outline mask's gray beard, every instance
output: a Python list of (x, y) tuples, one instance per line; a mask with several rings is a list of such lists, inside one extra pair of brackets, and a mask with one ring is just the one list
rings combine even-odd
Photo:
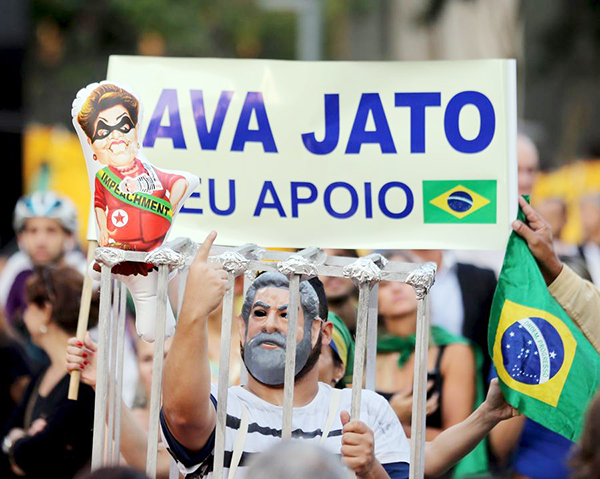
[[(286, 337), (281, 333), (263, 333), (258, 334), (247, 343), (245, 347), (241, 347), (242, 358), (250, 375), (261, 384), (274, 387), (283, 387), (285, 372)], [(296, 350), (295, 381), (302, 379), (317, 363), (321, 350), (322, 332), (320, 331), (315, 347), (310, 349), (311, 342), (310, 335), (306, 335), (298, 345)], [(276, 344), (280, 349), (269, 350), (261, 349), (260, 345), (268, 341)]]

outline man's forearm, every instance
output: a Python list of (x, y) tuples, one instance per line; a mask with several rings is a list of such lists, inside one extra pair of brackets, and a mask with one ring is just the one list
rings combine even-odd
[(484, 403), (465, 420), (445, 430), (441, 433), (432, 441), (426, 443), (425, 460), (425, 475), (429, 477), (436, 477), (444, 473), (475, 448), (480, 441), (488, 434), (498, 421), (489, 418), (486, 413), (487, 409)]
[(186, 310), (184, 300), (184, 305), (171, 348), (164, 367), (163, 402), (163, 410), (165, 418), (171, 432), (182, 445), (190, 449), (200, 449), (205, 443), (214, 428), (215, 420), (215, 412), (210, 397), (210, 373), (208, 353), (208, 345), (207, 318), (193, 318)]

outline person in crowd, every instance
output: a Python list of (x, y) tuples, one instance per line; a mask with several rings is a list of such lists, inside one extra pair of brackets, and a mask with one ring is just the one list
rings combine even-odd
[(539, 172), (539, 154), (536, 146), (530, 137), (525, 134), (520, 132), (517, 137), (517, 149), (518, 171), (518, 189), (519, 195), (532, 195), (534, 186)]
[[(300, 288), (300, 308), (298, 321), (297, 370), (294, 392), (294, 437), (319, 440), (311, 431), (323, 429), (330, 410), (336, 410), (330, 434), (325, 434), (324, 446), (335, 454), (341, 454), (346, 465), (361, 477), (408, 477), (408, 452), (407, 441), (399, 421), (385, 400), (376, 394), (365, 390), (362, 397), (361, 420), (349, 421), (350, 390), (342, 390), (338, 407), (331, 407), (332, 387), (318, 381), (317, 363), (323, 342), (330, 343), (332, 324), (321, 320), (327, 313), (327, 303), (316, 290), (319, 283), (302, 281)], [(165, 362), (163, 404), (161, 415), (162, 432), (169, 449), (177, 460), (182, 473), (193, 473), (201, 477), (211, 475), (214, 444), (216, 388), (211, 386), (207, 350), (207, 317), (221, 303), (227, 283), (227, 275), (220, 265), (207, 262), (209, 251), (216, 236), (214, 232), (207, 237), (190, 269), (181, 314), (170, 353)], [(249, 372), (248, 385), (230, 388), (228, 396), (228, 415), (233, 418), (226, 431), (225, 457), (233, 457), (233, 442), (238, 432), (232, 429), (242, 415), (248, 414), (248, 422), (252, 426), (241, 446), (244, 459), (267, 449), (279, 441), (279, 426), (282, 422), (283, 383), (288, 291), (287, 278), (279, 273), (266, 273), (259, 276), (248, 291), (239, 324), (242, 343), (242, 357)], [(434, 476), (442, 473), (476, 446), (496, 423), (514, 415), (515, 411), (505, 403), (496, 382), (491, 389), (485, 402), (468, 419), (443, 432), (426, 448), (425, 473)], [(233, 464), (228, 461), (226, 467), (246, 472), (245, 463)]]
[[(578, 275), (587, 280), (592, 281), (592, 278), (586, 264), (586, 256), (584, 253), (584, 248), (588, 249), (588, 255), (593, 258), (595, 250), (593, 245), (582, 245), (578, 247), (572, 244), (565, 243), (560, 239), (564, 228), (567, 222), (567, 208), (564, 200), (557, 197), (549, 197), (537, 203), (535, 207), (541, 216), (546, 219), (550, 226), (553, 238), (553, 246), (556, 253), (562, 261), (570, 266)], [(586, 215), (583, 222), (589, 225), (583, 229), (588, 230), (593, 222), (593, 215)]]
[[(494, 379), (491, 383), (486, 399), (482, 405), (464, 421), (442, 432), (432, 441), (426, 443), (426, 473), (428, 477), (438, 477), (467, 454), (482, 441), (495, 425), (518, 414), (512, 407), (505, 402), (499, 387), (498, 380)], [(129, 464), (140, 470), (145, 470), (147, 436), (147, 432), (143, 429), (127, 407), (122, 404), (122, 435), (121, 439), (122, 453)], [(81, 378), (86, 384), (95, 385), (95, 355), (97, 347), (88, 334), (82, 347), (76, 338), (70, 338), (67, 352), (67, 371), (82, 370)], [(157, 478), (169, 478), (170, 456), (164, 446), (159, 443), (157, 463)]]
[[(190, 471), (202, 478), (211, 473), (212, 463), (203, 461), (200, 455), (211, 456), (214, 442), (215, 397), (208, 392), (210, 375), (206, 343), (208, 314), (220, 304), (226, 287), (226, 274), (220, 265), (206, 261), (215, 234), (211, 233), (200, 250), (190, 271), (180, 320), (172, 347), (165, 363), (164, 406), (161, 421), (164, 435), (183, 472)], [(331, 335), (332, 323), (322, 323), (320, 317), (327, 315), (327, 303), (317, 280), (310, 283), (302, 282), (301, 301), (302, 307), (299, 312), (299, 339), (311, 337), (310, 346), (298, 344), (298, 352), (309, 350), (307, 359), (299, 358), (300, 363), (311, 364), (295, 385), (295, 400), (307, 404), (295, 410), (295, 438), (305, 430), (319, 429), (319, 434), (308, 433), (308, 439), (320, 440), (325, 436), (325, 447), (337, 454), (342, 454), (348, 466), (363, 476), (388, 476), (377, 459), (407, 459), (406, 440), (399, 421), (387, 403), (374, 393), (364, 392), (362, 404), (362, 417), (375, 415), (372, 421), (374, 431), (361, 421), (349, 421), (348, 409), (350, 390), (341, 390), (339, 407), (331, 408), (326, 394), (331, 395), (331, 386), (317, 382), (318, 341), (327, 342)], [(248, 386), (230, 388), (229, 415), (234, 419), (239, 416), (241, 407), (254, 409), (249, 421), (252, 425), (243, 444), (245, 460), (279, 442), (281, 418), (281, 387), (258, 382), (252, 375), (257, 374), (266, 382), (281, 381), (282, 370), (279, 359), (265, 363), (251, 344), (253, 339), (243, 342), (250, 356), (243, 355), (251, 374)], [(426, 445), (425, 474), (434, 477), (441, 474), (472, 450), (498, 422), (515, 415), (515, 410), (504, 401), (496, 380), (491, 386), (485, 402), (463, 422), (444, 431), (432, 442)], [(280, 274), (264, 274), (257, 280), (247, 293), (244, 309), (248, 321), (240, 319), (242, 338), (246, 339), (246, 323), (252, 331), (251, 338), (262, 339), (260, 349), (285, 354), (285, 346), (279, 347), (286, 331), (287, 279)], [(123, 454), (129, 464), (141, 470), (145, 466), (147, 434), (139, 425), (129, 410), (123, 408), (121, 441)], [(95, 382), (95, 345), (87, 336), (84, 347), (72, 337), (67, 350), (67, 370), (81, 369), (83, 382)], [(206, 419), (195, 414), (207, 415), (210, 431), (203, 441), (208, 440), (208, 445), (197, 447), (170, 431), (189, 428), (186, 432), (193, 436), (202, 435), (202, 428), (196, 427)], [(168, 456), (165, 448), (159, 448), (157, 469), (159, 478), (168, 475)], [(336, 417), (330, 435), (322, 432), (329, 409), (334, 409)], [(391, 477), (407, 477), (408, 467), (396, 469), (387, 465)], [(231, 440), (240, 432), (230, 431), (225, 449), (231, 452)], [(186, 399), (179, 397), (173, 398), (170, 392), (192, 394)], [(267, 420), (274, 427), (266, 429), (257, 426)], [(232, 412), (232, 388), (238, 396)], [(204, 389), (209, 403), (202, 409)], [(243, 474), (247, 468), (242, 464), (237, 472)], [(310, 320), (308, 329), (304, 324), (305, 317)], [(275, 433), (264, 436), (261, 430)], [(181, 386), (190, 383), (191, 389)], [(278, 286), (270, 286), (273, 279)]]
[[(600, 286), (600, 194), (596, 193), (594, 194), (588, 194), (582, 197), (580, 204), (581, 217), (584, 239), (583, 243), (579, 245), (578, 250), (579, 255), (583, 260), (593, 282), (596, 286)], [(546, 218), (542, 211), (542, 217)], [(552, 233), (554, 238), (554, 231)]]
[(319, 369), (319, 381), (330, 385), (330, 386), (342, 389), (351, 384), (352, 380), (354, 357), (354, 342), (349, 330), (344, 321), (336, 314), (329, 311), (327, 320), (333, 324), (331, 342), (327, 345), (323, 343), (318, 365)]
[[(121, 454), (126, 463), (130, 466), (141, 471), (146, 469), (147, 447), (149, 423), (149, 408), (148, 403), (142, 403), (130, 409), (124, 400), (121, 403)], [(98, 347), (88, 332), (82, 342), (75, 337), (68, 338), (66, 350), (66, 369), (69, 374), (76, 370), (81, 372), (81, 381), (95, 390), (96, 386), (96, 355)], [(154, 354), (154, 344), (150, 344), (140, 340), (141, 347), (138, 353), (140, 360), (139, 370), (140, 383), (148, 398), (150, 398), (152, 371), (152, 362)], [(170, 471), (170, 456), (163, 443), (159, 440), (157, 459), (157, 478), (168, 479)], [(165, 356), (169, 350), (172, 340), (165, 340)]]
[[(518, 189), (518, 195), (532, 195), (539, 172), (539, 155), (537, 147), (531, 138), (523, 132), (519, 132), (517, 136)], [(483, 250), (479, 251), (467, 250), (462, 251), (458, 250), (453, 252), (460, 263), (466, 263), (473, 264), (482, 268), (488, 268), (493, 270), (498, 278), (502, 267), (505, 251), (489, 250)], [(486, 367), (490, 364), (486, 362)]]
[[(357, 296), (358, 290), (351, 279), (342, 277), (322, 276), (320, 279), (324, 286), (330, 311), (336, 314), (342, 319), (349, 329), (353, 338), (355, 335), (357, 307)], [(358, 254), (356, 250), (335, 249), (325, 249), (324, 252), (329, 256), (337, 256), (351, 258), (357, 258)]]
[(536, 209), (548, 222), (551, 228), (554, 242), (554, 248), (558, 256), (574, 256), (578, 254), (576, 246), (566, 243), (561, 240), (562, 233), (566, 225), (568, 216), (566, 203), (561, 197), (547, 197), (536, 204)]
[[(506, 471), (516, 479), (561, 479), (569, 476), (568, 462), (573, 443), (557, 433), (522, 415), (520, 415), (498, 424), (490, 433), (489, 438), (490, 449), (497, 462), (496, 465), (498, 469)], [(495, 368), (492, 377), (496, 377)]]
[[(390, 401), (392, 407), (403, 425), (408, 437), (410, 434), (413, 396), (412, 391), (414, 370), (417, 317), (417, 298), (411, 285), (399, 282), (381, 281), (379, 287), (379, 314), (382, 325), (377, 344), (376, 390)], [(429, 398), (427, 404), (426, 438), (431, 440), (448, 428), (465, 420), (483, 400), (483, 388), (478, 386), (480, 382), (479, 372), (482, 362), (481, 353), (473, 349), (465, 338), (450, 333), (441, 327), (433, 325), (431, 329), (431, 340), (428, 355)], [(482, 473), (488, 468), (483, 446), (472, 454), (460, 468), (467, 468), (467, 473)], [(393, 261), (416, 262), (409, 253), (390, 253), (389, 259)]]
[(585, 427), (576, 447), (570, 463), (572, 470), (571, 479), (594, 479), (600, 477), (600, 392), (594, 398), (589, 407), (586, 416)]
[[(139, 340), (137, 341), (136, 350), (138, 364), (139, 392), (136, 396), (136, 400), (132, 409), (133, 414), (142, 426), (147, 430), (149, 422), (151, 389), (152, 383), (152, 377), (154, 353), (154, 344)], [(166, 338), (164, 345), (164, 355), (166, 358), (172, 342), (171, 338)], [(95, 388), (95, 383), (91, 385)]]
[[(50, 471), (54, 477), (71, 477), (89, 461), (91, 455), (94, 408), (94, 394), (91, 388), (84, 385), (80, 388), (78, 401), (67, 400), (69, 378), (64, 369), (64, 356), (68, 338), (76, 332), (83, 278), (79, 272), (70, 268), (46, 266), (33, 273), (26, 283), (26, 298), (27, 304), (24, 314), (24, 321), (34, 343), (44, 350), (50, 359), (50, 365), (32, 380), (17, 409), (9, 421), (3, 443), (2, 461), (3, 469), (2, 477), (7, 477), (11, 474), (28, 477), (43, 477)], [(98, 313), (98, 298), (94, 294), (90, 311), (90, 324), (96, 320)]]
[(487, 351), (487, 340), (489, 319), (493, 297), (497, 282), (495, 274), (492, 270), (457, 261), (453, 252), (437, 250), (418, 250), (414, 252), (421, 261), (434, 261), (438, 267), (436, 274), (435, 282), (430, 291), (430, 311), (432, 325), (441, 327), (453, 335), (465, 337), (478, 347), (483, 356), (483, 363), (479, 371), (488, 372), (492, 361), (488, 355), (483, 353)]
[(294, 479), (347, 479), (348, 475), (335, 455), (318, 446), (308, 443), (286, 441), (276, 445), (254, 460), (248, 470), (247, 479), (262, 479), (266, 477)]
[[(78, 226), (76, 208), (69, 199), (51, 192), (36, 192), (19, 199), (15, 208), (13, 227), (17, 235), (20, 251), (10, 257), (0, 276), (0, 306), (4, 309), (8, 322), (24, 339), (25, 348), (34, 372), (46, 367), (49, 361), (44, 352), (29, 340), (29, 335), (22, 318), (27, 303), (26, 298), (25, 284), (36, 268), (45, 266), (72, 267), (82, 274), (86, 273), (87, 263), (86, 258), (77, 247), (76, 235)], [(137, 375), (132, 342), (126, 340), (124, 397), (130, 406), (133, 402)]]
[(578, 276), (568, 265), (563, 263), (554, 250), (552, 233), (549, 225), (525, 199), (520, 196), (519, 203), (527, 219), (527, 224), (517, 219), (512, 224), (513, 230), (525, 239), (530, 250), (537, 261), (550, 293), (557, 301), (582, 331), (586, 337), (598, 352), (600, 352), (600, 322), (597, 317), (600, 309), (600, 290), (591, 283)]
[[(513, 224), (513, 229), (526, 240), (530, 250), (536, 259), (551, 294), (579, 326), (593, 346), (600, 352), (600, 323), (597, 316), (598, 307), (600, 307), (600, 294), (595, 286), (578, 275), (556, 253), (551, 227), (522, 196), (519, 201), (527, 219), (527, 224), (517, 220)], [(497, 425), (490, 434), (491, 449), (501, 464), (509, 463), (517, 477), (547, 479), (568, 477), (568, 460), (574, 443), (527, 418), (519, 416)]]
[(30, 381), (31, 373), (30, 362), (25, 351), (24, 345), (6, 321), (1, 309), (0, 311), (0, 364), (4, 365), (0, 370), (0, 431), (2, 431), (7, 427), (7, 423), (15, 407), (19, 404), (24, 393)]
[(0, 304), (4, 310), (9, 323), (20, 329), (24, 328), (22, 321), (22, 315), (26, 305), (25, 283), (35, 268), (48, 265), (71, 266), (83, 273), (86, 266), (84, 256), (76, 247), (77, 217), (75, 207), (69, 199), (50, 192), (37, 192), (20, 198), (15, 207), (13, 226), (16, 233), (20, 250), (9, 258), (0, 278)]
[[(216, 235), (212, 233), (203, 244), (189, 272), (182, 310), (171, 351), (165, 363), (163, 403), (161, 425), (168, 447), (177, 459), (182, 473), (195, 473), (201, 476), (211, 473), (214, 443), (215, 413), (213, 399), (216, 395), (215, 386), (211, 388), (206, 341), (207, 316), (222, 302), (227, 276), (222, 267), (206, 262), (210, 247)], [(257, 430), (250, 433), (242, 446), (243, 456), (247, 459), (277, 443), (282, 419), (283, 385), (288, 286), (287, 278), (280, 273), (270, 272), (259, 276), (248, 290), (239, 323), (243, 359), (249, 374), (247, 387), (230, 387), (228, 397), (228, 415), (238, 419), (246, 409), (249, 424), (256, 424)], [(350, 390), (342, 390), (330, 433), (325, 435), (324, 447), (338, 454), (342, 452), (346, 465), (362, 477), (406, 477), (408, 473), (409, 450), (405, 435), (389, 407), (374, 393), (364, 392), (361, 409), (363, 421), (349, 421)], [(318, 381), (318, 361), (322, 342), (330, 343), (332, 324), (321, 319), (327, 317), (327, 304), (318, 298), (324, 295), (320, 282), (301, 281), (300, 304), (294, 397), (294, 435), (315, 440), (312, 431), (324, 428), (327, 422), (333, 388)], [(226, 457), (233, 451), (234, 433), (226, 432)], [(247, 467), (243, 464), (226, 464), (226, 469), (237, 468), (242, 472)], [(342, 450), (342, 441), (350, 448)], [(275, 429), (275, 435), (264, 433)], [(199, 359), (190, 363), (191, 356)]]

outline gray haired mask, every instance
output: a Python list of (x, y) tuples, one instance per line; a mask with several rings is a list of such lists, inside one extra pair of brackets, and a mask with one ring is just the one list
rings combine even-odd
[[(261, 332), (254, 336), (244, 347), (244, 362), (250, 374), (261, 383), (273, 386), (278, 386), (284, 384), (286, 345), (286, 337), (280, 332), (269, 333), (265, 332)], [(310, 330), (297, 345), (296, 350), (295, 376), (299, 373), (306, 364), (312, 349)], [(279, 347), (276, 349), (264, 349), (260, 346), (266, 342), (271, 342)]]
[[(286, 336), (278, 331), (271, 333), (262, 331), (247, 341), (243, 348), (243, 361), (248, 371), (255, 379), (264, 384), (272, 386), (281, 386), (284, 382), (286, 346)], [(313, 287), (306, 280), (300, 283), (300, 301), (304, 314), (304, 331), (303, 338), (296, 346), (295, 376), (299, 373), (306, 364), (312, 349), (312, 321), (318, 317), (318, 297)], [(270, 287), (285, 289), (289, 284), (286, 277), (279, 273), (270, 272), (260, 276), (248, 291), (242, 314), (247, 326), (251, 311), (251, 305), (258, 290)], [(265, 349), (260, 346), (268, 341), (279, 347), (274, 349)]]

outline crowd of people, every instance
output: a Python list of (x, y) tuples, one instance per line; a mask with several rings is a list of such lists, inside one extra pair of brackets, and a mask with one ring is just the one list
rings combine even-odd
[[(232, 330), (224, 470), (247, 477), (344, 477), (343, 465), (361, 477), (408, 477), (409, 466), (417, 315), (416, 292), (408, 284), (382, 281), (379, 286), (376, 391), (363, 391), (360, 420), (349, 420), (358, 291), (349, 279), (325, 277), (301, 281), (294, 395), (294, 426), (291, 443), (280, 443), (289, 287), (288, 279), (277, 272), (258, 275), (246, 293), (236, 284), (238, 322)], [(49, 192), (38, 192), (20, 199), (13, 218), (19, 248), (4, 264), (0, 279), (0, 351), (5, 359), (0, 412), (3, 440), (0, 477), (39, 477), (51, 470), (52, 477), (71, 477), (88, 472), (92, 445), (97, 350), (95, 324), (98, 318), (98, 293), (93, 295), (89, 321), (91, 328), (83, 341), (75, 337), (86, 261), (76, 242), (77, 218), (69, 200)], [(600, 396), (593, 401), (580, 443), (575, 444), (515, 411), (502, 396), (487, 347), (488, 323), (501, 258), (464, 252), (419, 250), (382, 252), (392, 261), (411, 262), (434, 261), (439, 269), (430, 294), (432, 327), (427, 363), (428, 367), (425, 472), (428, 477), (600, 478)], [(212, 232), (201, 247), (190, 269), (174, 336), (166, 341), (157, 476), (168, 477), (173, 456), (182, 476), (211, 477), (213, 471), (220, 336), (221, 303), (229, 281), (220, 264), (208, 262), (209, 250), (217, 235)], [(513, 230), (526, 240), (551, 293), (596, 349), (600, 352), (600, 195), (584, 195), (581, 204), (585, 240), (579, 245), (568, 245), (559, 240), (568, 210), (558, 197), (531, 204), (519, 198), (527, 221), (513, 223)], [(87, 477), (139, 477), (145, 468), (154, 346), (138, 339), (133, 327), (134, 309), (128, 308), (126, 376), (122, 405), (121, 464), (130, 467), (96, 472)], [(519, 137), (519, 194), (530, 195), (538, 164), (536, 148), (527, 137)], [(68, 372), (80, 371), (82, 381), (77, 402), (67, 400)], [(357, 257), (357, 251), (326, 250), (328, 255)]]

